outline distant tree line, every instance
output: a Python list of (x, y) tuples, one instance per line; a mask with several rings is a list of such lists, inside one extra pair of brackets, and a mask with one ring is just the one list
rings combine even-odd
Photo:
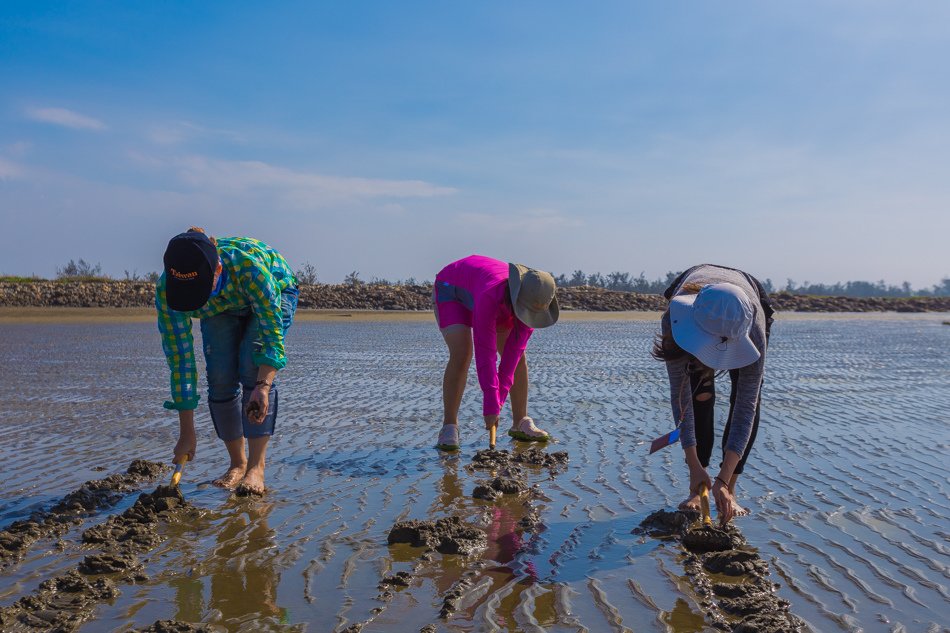
[(677, 272), (668, 272), (665, 278), (660, 278), (653, 280), (648, 280), (642, 271), (638, 277), (632, 277), (631, 273), (615, 271), (605, 275), (598, 273), (587, 274), (580, 270), (575, 270), (570, 277), (564, 274), (556, 275), (555, 280), (558, 286), (565, 287), (571, 287), (590, 286), (619, 291), (634, 292), (646, 294), (661, 294), (676, 278), (681, 273)]
[[(832, 284), (808, 283), (797, 284), (792, 279), (788, 279), (784, 287), (778, 290), (770, 279), (761, 280), (767, 292), (772, 293), (779, 291), (803, 295), (845, 296), (854, 297), (901, 297), (924, 296), (950, 296), (950, 278), (946, 277), (930, 288), (913, 289), (910, 283), (905, 281), (899, 286), (886, 284), (883, 280), (877, 282), (857, 281), (840, 282)], [(615, 271), (605, 275), (598, 273), (587, 274), (580, 270), (575, 270), (570, 277), (564, 274), (555, 276), (556, 284), (563, 287), (591, 286), (612, 290), (652, 294), (662, 294), (681, 272), (670, 271), (664, 277), (651, 280), (647, 279), (642, 271), (637, 278), (626, 272)]]
[(810, 295), (865, 297), (901, 297), (924, 296), (950, 296), (950, 278), (944, 277), (940, 283), (934, 285), (930, 288), (918, 289), (913, 289), (910, 283), (905, 281), (899, 286), (886, 284), (882, 279), (876, 282), (858, 281), (839, 282), (834, 284), (825, 284), (804, 282), (797, 285), (792, 279), (788, 279), (786, 285), (782, 290), (793, 294)]

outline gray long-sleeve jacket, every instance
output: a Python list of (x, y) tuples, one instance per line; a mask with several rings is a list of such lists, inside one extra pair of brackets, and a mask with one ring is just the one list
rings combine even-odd
[[(711, 284), (727, 282), (736, 285), (748, 295), (755, 312), (750, 338), (761, 354), (759, 360), (750, 365), (735, 370), (736, 377), (735, 386), (737, 394), (729, 436), (726, 448), (742, 455), (749, 441), (763, 378), (767, 344), (766, 333), (766, 316), (763, 311), (758, 290), (742, 272), (713, 265), (702, 265), (689, 272), (674, 289), (673, 296), (677, 295), (685, 283)], [(684, 449), (696, 445), (695, 425), (691, 389), (687, 366), (692, 357), (687, 355), (680, 359), (666, 362), (671, 392), (671, 402), (674, 418), (680, 424), (681, 442)], [(672, 333), (668, 308), (662, 317), (661, 326), (664, 335)]]

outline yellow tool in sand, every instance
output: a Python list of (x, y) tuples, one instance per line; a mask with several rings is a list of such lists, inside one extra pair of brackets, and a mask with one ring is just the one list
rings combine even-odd
[(184, 466), (187, 461), (189, 457), (185, 456), (178, 462), (176, 462), (175, 469), (171, 481), (171, 486), (176, 487), (179, 485), (182, 475)]
[(489, 430), (490, 440), (490, 450), (495, 450), (496, 441), (497, 425), (492, 425)]
[(700, 499), (702, 518), (704, 525), (711, 526), (712, 522), (710, 512), (710, 507), (707, 484), (703, 483), (700, 486)]

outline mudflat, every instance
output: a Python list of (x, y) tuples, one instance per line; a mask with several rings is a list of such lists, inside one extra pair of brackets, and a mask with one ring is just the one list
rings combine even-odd
[[(109, 307), (0, 307), (0, 323), (134, 323), (153, 322), (155, 318), (155, 309), (144, 307), (113, 308)], [(298, 309), (295, 318), (295, 322), (380, 322), (393, 323), (408, 322), (413, 323), (434, 322), (433, 312), (427, 311)], [(895, 320), (946, 321), (948, 313), (850, 312), (780, 312), (782, 320), (857, 320), (866, 321)], [(560, 312), (560, 320), (565, 322), (586, 321), (658, 321), (663, 313), (655, 311), (565, 311)]]
[[(168, 472), (132, 480), (126, 470), (135, 458), (169, 464), (178, 422), (160, 406), (167, 396), (167, 369), (149, 309), (140, 321), (24, 322), (0, 329), (0, 358), (17, 369), (0, 382), (3, 474), (0, 483), (0, 532), (35, 517), (28, 539), (0, 539), (16, 548), (0, 570), (0, 606), (5, 618), (84, 630), (340, 630), (385, 631), (580, 630), (792, 630), (803, 622), (814, 630), (938, 630), (945, 625), (948, 601), (946, 519), (950, 512), (946, 454), (950, 441), (950, 371), (948, 314), (778, 317), (769, 350), (760, 434), (739, 486), (740, 500), (753, 514), (735, 521), (735, 531), (706, 533), (673, 511), (686, 492), (687, 476), (678, 444), (648, 456), (649, 441), (672, 428), (665, 368), (648, 356), (657, 320), (570, 320), (538, 333), (530, 342), (531, 414), (555, 440), (534, 450), (505, 436), (506, 408), (496, 451), (489, 453), (474, 370), (462, 405), (461, 450), (451, 455), (436, 451), (445, 350), (429, 313), (409, 322), (333, 317), (297, 320), (287, 337), (289, 365), (281, 373), (281, 406), (262, 498), (237, 497), (208, 483), (228, 466), (203, 402), (198, 411), (199, 446), (182, 479), (183, 505), (165, 489)], [(717, 433), (721, 433), (728, 400), (728, 380), (718, 382)], [(653, 533), (636, 530), (660, 509), (669, 513)]]

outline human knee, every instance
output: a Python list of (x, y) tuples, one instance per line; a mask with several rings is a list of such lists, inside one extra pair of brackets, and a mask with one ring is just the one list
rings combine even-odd
[(705, 379), (700, 384), (694, 399), (698, 402), (708, 402), (715, 399), (715, 385), (713, 379)]
[(454, 366), (467, 368), (472, 359), (473, 351), (470, 341), (468, 344), (462, 344), (451, 346), (449, 348), (450, 356), (449, 363)]
[(234, 379), (213, 379), (209, 374), (208, 381), (208, 398), (210, 402), (229, 402), (241, 394), (241, 385), (239, 381)]

